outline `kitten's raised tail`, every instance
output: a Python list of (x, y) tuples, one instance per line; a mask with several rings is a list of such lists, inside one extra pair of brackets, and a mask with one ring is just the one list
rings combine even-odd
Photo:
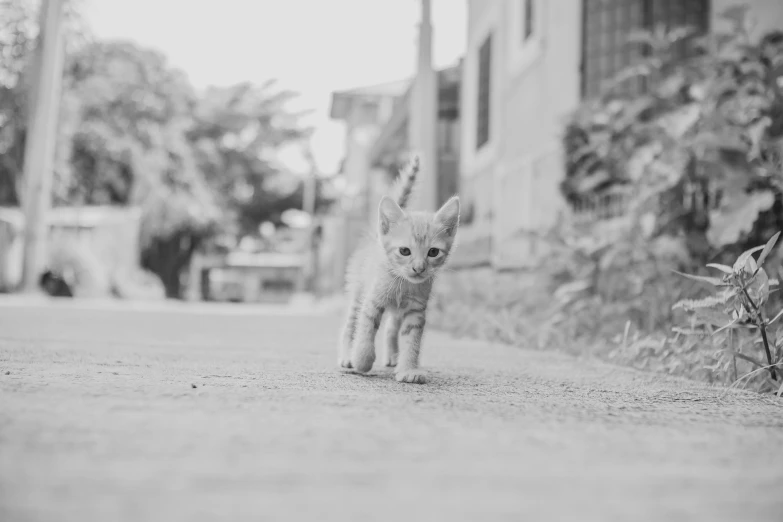
[(396, 201), (399, 206), (404, 209), (407, 205), (411, 197), (419, 169), (419, 157), (417, 155), (412, 157), (406, 166), (400, 170), (400, 174), (396, 184), (394, 193), (396, 196)]

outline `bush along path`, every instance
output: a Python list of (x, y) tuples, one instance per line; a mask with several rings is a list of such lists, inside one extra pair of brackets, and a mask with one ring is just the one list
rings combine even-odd
[[(735, 385), (754, 381), (755, 388), (761, 391), (774, 390), (779, 398), (783, 393), (783, 385), (780, 372), (783, 368), (783, 336), (777, 335), (783, 331), (771, 329), (783, 314), (782, 309), (770, 320), (766, 308), (772, 287), (779, 287), (779, 281), (768, 277), (763, 265), (779, 238), (779, 231), (764, 245), (750, 249), (741, 254), (733, 266), (714, 263), (706, 265), (723, 273), (722, 277), (709, 277), (681, 273), (684, 277), (716, 287), (717, 291), (703, 298), (694, 300), (682, 300), (673, 306), (691, 312), (689, 327), (679, 330), (682, 334), (709, 337), (713, 344), (721, 346), (721, 364), (731, 367)], [(753, 368), (738, 378), (738, 359)], [(753, 254), (761, 250), (758, 260), (754, 259)]]

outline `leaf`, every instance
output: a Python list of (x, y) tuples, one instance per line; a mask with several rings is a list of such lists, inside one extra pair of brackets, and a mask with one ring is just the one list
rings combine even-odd
[(729, 291), (718, 294), (711, 295), (702, 299), (693, 300), (691, 299), (684, 299), (677, 302), (671, 309), (676, 309), (680, 308), (691, 311), (693, 310), (709, 308), (721, 304), (725, 304), (733, 296), (733, 292)]
[(580, 279), (582, 280), (571, 281), (560, 286), (555, 290), (554, 295), (555, 299), (561, 299), (570, 295), (589, 289), (593, 285), (589, 279)]
[(781, 232), (777, 232), (766, 244), (764, 248), (757, 261), (757, 265), (760, 267), (762, 266), (768, 255), (774, 247), (779, 236)]
[(768, 322), (768, 325), (772, 325), (775, 322), (782, 316), (783, 316), (783, 310), (781, 310), (773, 319)]
[(737, 133), (734, 133), (724, 129), (721, 133), (709, 132), (701, 132), (689, 140), (689, 145), (695, 147), (704, 147), (713, 150), (720, 150), (730, 152), (736, 152), (746, 154), (748, 150), (748, 146)]
[(669, 31), (666, 36), (667, 43), (673, 44), (679, 41), (689, 37), (696, 33), (696, 29), (691, 26), (680, 26), (682, 27), (677, 27)]
[[(722, 206), (718, 209), (710, 211), (710, 225), (707, 231), (707, 238), (712, 246), (718, 248), (738, 242), (744, 234), (750, 232), (760, 212), (765, 211), (772, 207), (775, 197), (771, 191), (765, 190), (746, 194), (742, 193), (733, 195), (728, 205)], [(746, 252), (737, 261), (734, 266), (734, 271), (739, 271), (747, 262)], [(756, 247), (751, 253), (761, 249), (764, 247)]]
[(628, 32), (626, 39), (626, 44), (642, 44), (652, 46), (654, 46), (657, 42), (654, 35), (648, 30), (642, 29), (635, 29)]
[(750, 363), (758, 367), (764, 367), (764, 364), (757, 360), (745, 354), (744, 354), (737, 352), (733, 352), (733, 355)]
[(731, 323), (727, 324), (716, 330), (713, 334), (714, 335), (726, 329), (730, 329), (739, 327), (738, 322), (739, 324), (740, 318), (736, 318), (738, 319), (734, 319)]
[(732, 268), (726, 265), (715, 263), (711, 263), (706, 265), (708, 267), (715, 268), (727, 274), (733, 274), (734, 272)]
[(758, 266), (756, 264), (755, 260), (752, 256), (748, 256), (748, 257), (745, 264), (745, 272), (749, 274), (753, 274), (755, 276), (758, 270)]
[(745, 267), (748, 258), (754, 253), (764, 248), (763, 246), (759, 246), (748, 250), (744, 252), (739, 256), (734, 265), (734, 271), (737, 273), (741, 272)]
[(743, 24), (747, 17), (747, 13), (749, 12), (750, 6), (743, 4), (735, 4), (718, 13), (718, 17), (733, 22), (738, 25)]
[(727, 324), (727, 321), (731, 322), (731, 317), (726, 313), (716, 310), (708, 308), (696, 308), (694, 311), (697, 317), (704, 322), (713, 326), (721, 327)]
[(703, 276), (699, 276), (690, 274), (683, 273), (672, 269), (672, 272), (676, 273), (682, 276), (696, 281), (710, 284), (714, 286), (723, 286), (724, 284), (723, 280), (719, 278)]
[[(764, 269), (758, 269), (758, 270), (751, 283), (747, 286), (746, 290), (753, 301), (759, 308), (767, 301), (769, 294), (769, 279)], [(751, 256), (748, 261), (752, 260)]]
[[(759, 159), (761, 155), (762, 141), (765, 135), (767, 128), (771, 125), (772, 121), (769, 117), (765, 116), (749, 127), (746, 132), (751, 142), (751, 148), (748, 155), (749, 160)], [(759, 64), (762, 71), (762, 78), (767, 74), (763, 67)]]

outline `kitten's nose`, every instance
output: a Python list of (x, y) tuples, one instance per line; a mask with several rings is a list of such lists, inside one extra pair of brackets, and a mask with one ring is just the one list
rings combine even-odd
[(417, 274), (423, 273), (425, 269), (425, 267), (423, 263), (419, 264), (413, 264), (412, 267), (413, 271)]

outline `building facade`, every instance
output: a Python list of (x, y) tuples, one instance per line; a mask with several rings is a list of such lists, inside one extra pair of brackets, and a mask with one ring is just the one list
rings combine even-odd
[[(461, 143), (459, 106), (460, 102), (461, 64), (437, 71), (435, 76), (437, 85), (434, 151), (434, 169), (427, 171), (422, 164), (420, 174), (420, 184), (428, 184), (432, 190), (432, 195), (421, 195), (414, 204), (431, 211), (439, 207), (452, 196), (458, 193), (460, 147)], [(403, 97), (395, 104), (391, 118), (385, 125), (370, 151), (370, 158), (372, 169), (370, 173), (370, 199), (377, 203), (382, 195), (386, 193), (401, 167), (409, 160), (412, 153), (417, 149), (411, 127), (417, 123), (411, 118), (415, 111), (412, 96), (415, 86), (412, 84)], [(369, 219), (374, 220), (374, 212)]]
[[(466, 264), (490, 264), (498, 269), (534, 267), (545, 258), (547, 243), (539, 237), (570, 213), (558, 189), (564, 173), (561, 139), (567, 117), (582, 100), (598, 94), (601, 84), (633, 60), (637, 51), (625, 43), (632, 29), (689, 25), (705, 32), (722, 24), (720, 13), (739, 2), (735, 0), (468, 0), (468, 24), (467, 47), (464, 59), (461, 102), (462, 131), (461, 138), (460, 183), (466, 218), (460, 232), (462, 261)], [(783, 2), (776, 0), (745, 0), (753, 24), (752, 35), (756, 37), (773, 28), (783, 28)]]
[(347, 260), (366, 231), (371, 209), (373, 170), (371, 155), (372, 148), (390, 119), (395, 106), (405, 94), (410, 84), (408, 79), (333, 93), (329, 117), (345, 124), (345, 153), (340, 174), (344, 178), (345, 186), (340, 204), (334, 213), (323, 220), (324, 234), (320, 258), (322, 267), (320, 271), (321, 289), (327, 293), (337, 291), (342, 287)]

